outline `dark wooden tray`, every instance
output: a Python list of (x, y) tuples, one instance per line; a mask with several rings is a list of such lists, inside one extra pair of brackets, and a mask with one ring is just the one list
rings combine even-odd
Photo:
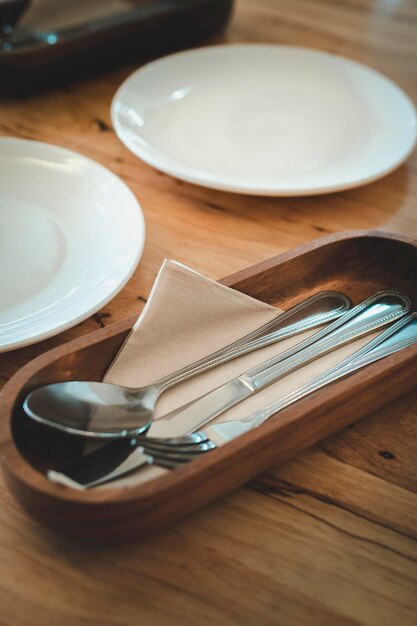
[[(223, 29), (231, 16), (233, 0), (155, 0), (126, 2), (126, 9), (107, 16), (100, 16), (67, 28), (54, 29), (49, 35), (47, 31), (40, 37), (35, 35), (38, 29), (21, 29), (18, 24), (9, 36), (3, 26), (9, 27), (17, 21), (20, 13), (30, 10), (30, 2), (26, 0), (11, 0), (0, 5), (0, 96), (17, 95), (52, 87), (67, 81), (83, 77), (116, 67), (124, 63), (147, 59), (181, 48), (195, 45), (212, 37)], [(60, 3), (56, 2), (53, 13), (60, 15)]]
[[(135, 317), (97, 331), (50, 351), (34, 360), (17, 373), (4, 388), (0, 410), (0, 442), (2, 469), (11, 491), (24, 508), (37, 519), (65, 533), (97, 540), (124, 540), (144, 535), (168, 525), (266, 470), (281, 463), (329, 435), (394, 400), (414, 387), (417, 373), (417, 346), (410, 347), (314, 394), (289, 407), (257, 429), (165, 476), (136, 487), (84, 492), (63, 488), (48, 481), (42, 471), (43, 466), (58, 466), (74, 457), (81, 441), (42, 428), (25, 417), (21, 410), (22, 399), (34, 387), (54, 381), (74, 379), (100, 379), (135, 322)], [(394, 288), (403, 291), (417, 302), (417, 244), (400, 236), (367, 231), (339, 234), (324, 238), (228, 277), (222, 283), (284, 309), (320, 290), (335, 289), (346, 293), (356, 303), (379, 289)]]

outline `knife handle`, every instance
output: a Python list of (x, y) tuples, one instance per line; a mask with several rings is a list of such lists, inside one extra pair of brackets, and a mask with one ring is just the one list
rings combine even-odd
[(382, 327), (405, 315), (411, 306), (410, 301), (401, 294), (394, 292), (385, 292), (376, 294), (347, 313), (338, 320), (339, 326), (334, 330), (305, 349), (282, 361), (278, 364), (267, 363), (266, 366), (254, 368), (239, 378), (244, 381), (255, 390), (259, 390), (271, 384), (285, 375), (297, 370), (315, 359)]

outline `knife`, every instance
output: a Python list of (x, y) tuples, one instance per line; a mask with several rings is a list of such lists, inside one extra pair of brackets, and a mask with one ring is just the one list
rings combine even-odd
[(271, 417), (291, 404), (333, 382), (349, 375), (366, 366), (390, 355), (417, 342), (417, 314), (413, 313), (404, 317), (366, 344), (352, 355), (303, 386), (295, 390), (277, 401), (239, 420), (230, 420), (208, 426), (198, 434), (210, 440), (217, 447), (259, 426)]
[[(335, 366), (324, 372), (316, 378), (269, 405), (260, 409), (241, 419), (228, 420), (214, 424), (208, 424), (204, 429), (193, 433), (193, 437), (200, 441), (204, 441), (205, 451), (214, 449), (258, 427), (271, 417), (290, 405), (329, 384), (347, 376), (370, 364), (388, 356), (417, 342), (417, 314), (413, 313), (402, 318), (353, 354)], [(155, 464), (165, 468), (172, 469), (199, 456), (202, 452), (194, 452), (194, 446), (183, 447), (173, 446), (171, 448), (156, 449), (152, 453)], [(146, 448), (152, 450), (152, 445)]]

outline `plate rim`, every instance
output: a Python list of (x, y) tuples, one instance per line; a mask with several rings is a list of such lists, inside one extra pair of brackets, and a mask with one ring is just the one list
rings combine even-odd
[(142, 257), (146, 239), (146, 224), (142, 206), (134, 193), (124, 180), (108, 168), (90, 157), (67, 147), (35, 139), (16, 137), (5, 135), (0, 137), (0, 148), (2, 143), (38, 145), (41, 150), (50, 150), (85, 161), (89, 166), (97, 169), (114, 180), (125, 190), (132, 200), (140, 226), (139, 241), (135, 256), (129, 268), (117, 285), (102, 298), (83, 312), (63, 323), (59, 323), (48, 330), (36, 333), (32, 336), (25, 339), (14, 341), (3, 345), (0, 335), (0, 354), (9, 352), (38, 343), (66, 331), (87, 319), (107, 304), (123, 289), (135, 272)]
[[(412, 154), (417, 144), (417, 109), (412, 99), (395, 81), (372, 67), (345, 56), (328, 52), (324, 50), (302, 46), (268, 43), (248, 42), (237, 43), (208, 45), (172, 53), (146, 63), (129, 74), (118, 87), (112, 99), (110, 110), (112, 124), (117, 136), (123, 145), (138, 158), (154, 168), (170, 176), (202, 187), (240, 194), (273, 197), (298, 197), (329, 194), (363, 186), (386, 176), (402, 165)], [(380, 171), (349, 182), (329, 185), (296, 187), (270, 186), (251, 184), (238, 185), (220, 181), (213, 181), (207, 178), (192, 174), (193, 168), (187, 165), (170, 166), (170, 162), (176, 160), (168, 155), (156, 149), (157, 155), (150, 154), (146, 148), (130, 142), (123, 130), (116, 111), (116, 104), (120, 95), (126, 86), (135, 79), (137, 75), (159, 64), (175, 58), (185, 57), (214, 50), (224, 50), (229, 48), (238, 49), (260, 49), (302, 51), (313, 55), (336, 59), (357, 67), (372, 74), (388, 83), (407, 103), (414, 115), (413, 135), (408, 149), (401, 158), (395, 161), (389, 166)]]

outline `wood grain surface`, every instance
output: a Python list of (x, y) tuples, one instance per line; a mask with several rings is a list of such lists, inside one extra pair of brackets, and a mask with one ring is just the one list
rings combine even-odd
[[(146, 541), (106, 549), (69, 541), (31, 521), (17, 506), (4, 485), (0, 484), (0, 624), (17, 626), (66, 625), (204, 625), (211, 624), (325, 626), (412, 626), (417, 623), (417, 426), (417, 391), (330, 439), (309, 452)], [(147, 224), (147, 240), (142, 262), (129, 284), (103, 311), (66, 333), (38, 345), (0, 356), (0, 377), (2, 384), (25, 363), (47, 349), (141, 311), (163, 257), (175, 258), (216, 279), (327, 233), (354, 228), (371, 228), (417, 236), (417, 154), (392, 175), (368, 186), (334, 195), (305, 198), (270, 199), (240, 196), (205, 190), (162, 175), (133, 157), (118, 140), (110, 126), (109, 107), (113, 92), (134, 67), (130, 67), (37, 96), (0, 104), (0, 133), (38, 139), (72, 148), (106, 165), (128, 183), (142, 204)], [(363, 62), (392, 78), (417, 102), (417, 6), (415, 0), (400, 2), (381, 0), (237, 0), (233, 19), (222, 40), (275, 42), (325, 49)]]

